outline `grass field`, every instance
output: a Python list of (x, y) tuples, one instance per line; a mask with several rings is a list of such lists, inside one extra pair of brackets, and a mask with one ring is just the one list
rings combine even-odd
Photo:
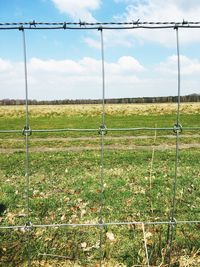
[[(34, 224), (69, 223), (98, 223), (100, 208), (102, 202), (101, 193), (101, 137), (97, 131), (91, 132), (33, 133), (29, 139), (29, 150), (30, 184), (29, 188), (30, 206), (29, 220)], [(175, 171), (175, 154), (176, 138), (172, 130), (162, 131), (151, 131), (139, 130), (123, 132), (116, 131), (108, 133), (105, 137), (104, 170), (103, 181), (104, 188), (102, 213), (104, 222), (131, 221), (168, 221), (171, 208), (172, 190)], [(61, 228), (39, 228), (29, 231), (25, 229), (7, 230), (0, 230), (0, 266), (27, 266), (27, 254), (30, 249), (31, 259), (31, 266), (99, 266), (99, 253), (100, 231), (99, 227), (65, 227)], [(0, 202), (4, 203), (7, 208), (0, 218), (0, 225), (24, 225), (27, 221), (27, 210), (25, 164), (25, 137), (18, 133), (12, 133), (6, 134), (0, 133)], [(193, 131), (187, 130), (180, 133), (180, 158), (178, 172), (176, 203), (176, 220), (200, 220), (200, 135), (199, 130)], [(108, 226), (103, 229), (103, 250), (104, 266), (146, 266), (143, 229), (139, 226)], [(71, 105), (67, 106), (29, 106), (31, 129), (76, 128), (98, 129), (101, 124), (101, 105)], [(176, 121), (176, 104), (157, 104), (125, 105), (106, 105), (106, 128), (125, 127), (172, 127)], [(172, 266), (200, 266), (200, 225), (178, 224), (176, 228), (176, 238), (173, 242), (172, 251)], [(158, 225), (154, 226), (145, 226), (146, 239), (150, 264), (154, 266), (166, 266), (167, 242), (167, 225)], [(21, 106), (2, 106), (0, 110), (0, 130), (9, 129), (22, 130), (25, 124), (25, 109)], [(200, 103), (181, 104), (181, 123), (183, 127), (200, 127)], [(30, 243), (29, 249), (27, 243), (28, 238)]]

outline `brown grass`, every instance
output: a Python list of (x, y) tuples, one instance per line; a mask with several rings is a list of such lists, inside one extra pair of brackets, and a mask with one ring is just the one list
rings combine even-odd
[[(89, 104), (85, 105), (81, 104), (79, 105), (33, 105), (29, 106), (29, 110), (30, 116), (34, 117), (63, 116), (84, 116), (97, 116), (101, 114), (102, 110), (102, 105), (98, 104)], [(106, 114), (111, 115), (143, 115), (158, 114), (162, 115), (175, 113), (177, 109), (177, 103), (165, 103), (163, 104), (110, 104), (106, 105)], [(0, 113), (0, 117), (21, 117), (25, 116), (25, 106), (1, 106)], [(196, 114), (200, 113), (200, 103), (182, 103), (180, 109), (181, 113), (186, 114)]]

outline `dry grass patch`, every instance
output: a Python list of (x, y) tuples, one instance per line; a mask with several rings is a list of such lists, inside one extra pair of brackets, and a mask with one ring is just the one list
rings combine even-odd
[[(101, 104), (89, 104), (85, 105), (82, 104), (78, 105), (29, 105), (29, 112), (31, 117), (45, 117), (68, 116), (96, 116), (101, 115), (102, 109)], [(177, 108), (177, 103), (165, 103), (163, 104), (110, 104), (106, 105), (106, 114), (111, 115), (143, 115), (158, 114), (162, 115), (167, 114), (172, 114), (176, 112)], [(25, 116), (25, 106), (2, 106), (0, 110), (0, 117), (5, 117), (9, 118), (14, 117), (21, 117)], [(180, 111), (184, 114), (196, 114), (200, 113), (200, 103), (182, 103)]]

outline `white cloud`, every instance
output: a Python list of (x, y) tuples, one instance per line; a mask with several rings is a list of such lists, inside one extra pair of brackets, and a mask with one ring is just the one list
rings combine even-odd
[(58, 10), (62, 13), (69, 15), (72, 19), (77, 20), (92, 22), (96, 21), (97, 20), (93, 17), (92, 12), (93, 11), (99, 8), (101, 3), (101, 0), (52, 0), (52, 1)]
[[(139, 19), (142, 21), (169, 21), (182, 22), (183, 20), (188, 21), (199, 21), (200, 8), (200, 4), (198, 0), (191, 1), (185, 0), (167, 0), (154, 0), (136, 1), (130, 0), (124, 2), (128, 3), (127, 5), (126, 12), (121, 16), (116, 17), (116, 19), (131, 21), (135, 21)], [(175, 45), (175, 33), (173, 33), (173, 29), (167, 30), (143, 30), (139, 29), (137, 30), (130, 31), (130, 35), (147, 41), (156, 42), (169, 46)], [(200, 42), (200, 35), (197, 29), (193, 30), (189, 29), (181, 30), (180, 38), (182, 43)], [(116, 1), (119, 2), (119, 0)]]
[(94, 39), (89, 37), (85, 37), (84, 40), (85, 43), (89, 46), (96, 49), (100, 49), (101, 48), (101, 44), (100, 44), (99, 40)]
[(144, 1), (129, 1), (129, 5), (127, 7), (127, 11), (125, 15), (130, 18), (131, 15), (131, 20), (135, 20), (140, 19), (141, 21), (145, 20), (150, 21), (181, 21), (184, 19), (190, 21), (199, 20), (199, 15), (200, 5), (198, 0), (189, 1), (187, 0), (175, 0), (177, 1), (171, 0), (166, 1), (164, 0), (148, 0)]
[(68, 75), (79, 74), (83, 71), (82, 67), (79, 64), (72, 60), (59, 60), (61, 61), (51, 59), (46, 61), (36, 58), (32, 58), (29, 63), (30, 69), (31, 70), (39, 72), (53, 72), (57, 73), (57, 72), (62, 74), (63, 73), (67, 73)]
[[(128, 30), (116, 30), (118, 31), (112, 30), (104, 30), (103, 34), (104, 42), (104, 46), (107, 47), (119, 46), (120, 47), (127, 47), (129, 48), (133, 46), (133, 39)], [(96, 49), (100, 49), (101, 47), (100, 34), (97, 32), (93, 31), (90, 35), (90, 37), (87, 37), (83, 38), (83, 41), (89, 46)]]
[(122, 56), (124, 57), (120, 57), (116, 63), (106, 63), (105, 67), (108, 72), (108, 76), (109, 74), (118, 75), (123, 75), (127, 76), (128, 75), (132, 75), (136, 73), (134, 72), (140, 72), (145, 70), (145, 68), (134, 58), (130, 56)]
[[(30, 71), (47, 73), (51, 72), (68, 75), (88, 75), (92, 74), (99, 75), (101, 72), (101, 61), (93, 58), (88, 57), (84, 57), (84, 58), (78, 61), (71, 60), (65, 59), (67, 60), (54, 60), (52, 59), (48, 60), (44, 60), (36, 58), (32, 58), (29, 63)], [(105, 62), (105, 67), (109, 74), (111, 73), (113, 74), (120, 75), (121, 73), (124, 75), (136, 72), (144, 71), (144, 67), (134, 58), (130, 56), (124, 56), (119, 58), (117, 62), (111, 63)]]
[[(122, 14), (114, 16), (114, 21), (128, 21), (128, 22), (140, 20), (141, 21), (159, 21), (163, 22), (167, 21), (182, 22), (183, 20), (188, 21), (199, 21), (200, 8), (200, 4), (199, 0), (187, 1), (189, 0), (167, 0), (169, 1), (163, 0), (115, 0), (114, 2), (117, 4), (121, 2), (125, 4), (126, 6), (125, 12)], [(116, 31), (104, 31), (104, 36), (105, 46), (110, 47), (117, 46), (130, 47), (136, 44), (142, 44), (147, 42), (151, 42), (158, 43), (164, 46), (171, 47), (176, 47), (176, 34), (174, 28), (171, 29), (157, 29), (153, 30), (147, 29), (135, 29)], [(186, 29), (179, 29), (179, 37), (181, 45), (186, 44), (196, 43), (200, 42), (200, 29)], [(94, 31), (89, 38), (85, 38), (85, 42), (91, 47), (95, 48), (99, 48), (98, 39), (97, 35)]]
[[(78, 61), (66, 59), (64, 60), (53, 60), (55, 59), (44, 60), (37, 58), (32, 58), (28, 63), (28, 75), (29, 95), (31, 99), (48, 99), (81, 98), (100, 98), (102, 89), (101, 65), (102, 61), (89, 57), (85, 57)], [(124, 56), (119, 58), (116, 62), (105, 62), (106, 80), (106, 84), (109, 89), (108, 97), (111, 97), (111, 92), (113, 92), (113, 97), (131, 91), (133, 87), (133, 84), (139, 81), (137, 74), (145, 70), (143, 66), (134, 58), (129, 56)], [(24, 98), (24, 70), (22, 62), (11, 63), (11, 68), (7, 68), (7, 71), (0, 69), (1, 89), (0, 94), (0, 98)], [(0, 62), (2, 66), (7, 64), (7, 61), (2, 59)], [(120, 92), (120, 88), (123, 88), (123, 92)]]
[(0, 72), (3, 72), (8, 71), (12, 69), (12, 65), (10, 61), (6, 60), (3, 60), (1, 57), (0, 59)]
[[(28, 61), (28, 81), (29, 95), (30, 99), (60, 99), (95, 98), (101, 98), (102, 94), (101, 60), (89, 57), (85, 57), (79, 60), (71, 60), (67, 59), (61, 60), (57, 60), (53, 59), (45, 60), (38, 58), (33, 58)], [(105, 72), (106, 98), (149, 96), (177, 95), (177, 55), (172, 55), (155, 67), (152, 67), (147, 70), (138, 60), (130, 56), (124, 56), (119, 58), (113, 62), (105, 62)], [(24, 67), (23, 62), (12, 62), (4, 59), (0, 59), (0, 78), (1, 82), (0, 99), (5, 98), (24, 98)], [(199, 93), (200, 75), (200, 61), (196, 59), (192, 59), (185, 56), (181, 55), (181, 94)]]
[[(181, 75), (195, 75), (200, 74), (200, 61), (196, 59), (191, 59), (183, 55), (180, 55), (180, 65)], [(166, 74), (177, 74), (177, 56), (175, 55), (173, 55), (169, 57), (168, 58), (165, 62), (160, 63), (157, 69), (159, 71)]]

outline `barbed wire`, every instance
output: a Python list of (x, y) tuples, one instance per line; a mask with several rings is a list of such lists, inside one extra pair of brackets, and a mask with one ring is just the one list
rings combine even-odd
[(140, 19), (137, 19), (137, 20), (121, 22), (120, 21), (110, 22), (87, 22), (79, 20), (79, 22), (66, 22), (68, 21), (60, 22), (38, 22), (34, 20), (29, 22), (0, 22), (0, 29), (4, 30), (20, 29), (18, 30), (26, 29), (30, 29), (34, 30), (41, 29), (129, 29), (144, 28), (148, 29), (177, 28), (177, 27), (182, 28), (200, 28), (200, 21), (187, 21), (185, 20), (177, 22), (175, 21), (140, 21)]

